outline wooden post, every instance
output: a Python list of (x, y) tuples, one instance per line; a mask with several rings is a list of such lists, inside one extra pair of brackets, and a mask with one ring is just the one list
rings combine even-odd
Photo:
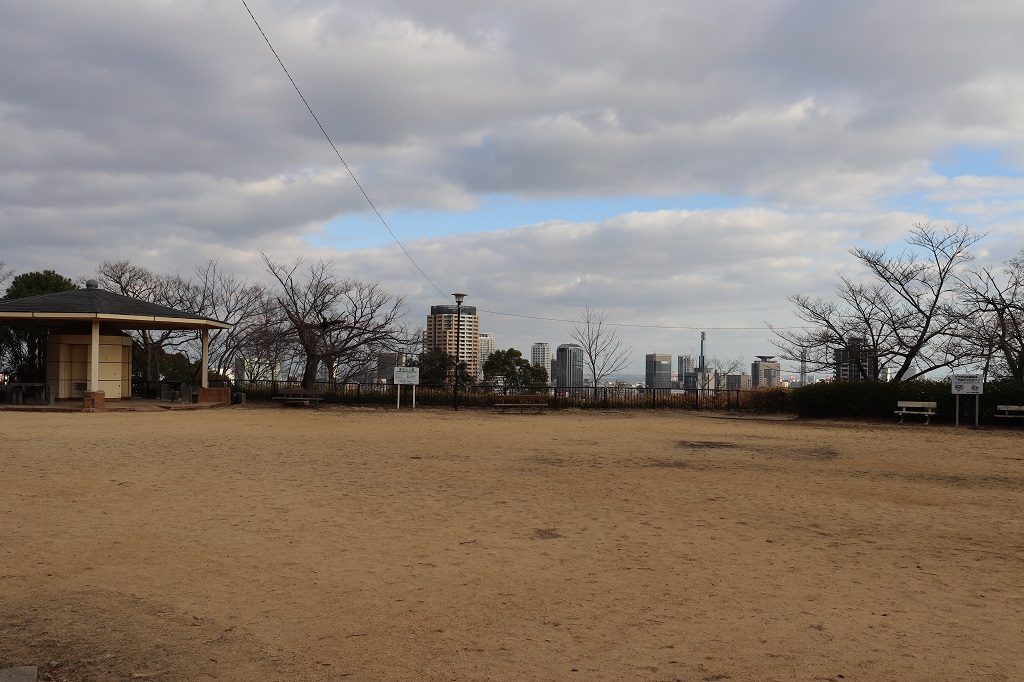
[(95, 392), (100, 390), (99, 381), (99, 360), (100, 324), (98, 319), (93, 319), (91, 329), (91, 334), (89, 376), (89, 390)]
[(201, 333), (202, 341), (201, 377), (201, 388), (209, 388), (208, 364), (209, 360), (209, 328), (203, 328)]

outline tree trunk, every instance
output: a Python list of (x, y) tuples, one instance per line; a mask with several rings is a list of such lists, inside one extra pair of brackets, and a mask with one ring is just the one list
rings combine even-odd
[(320, 357), (307, 354), (304, 367), (302, 382), (303, 389), (315, 389), (318, 368), (320, 364)]

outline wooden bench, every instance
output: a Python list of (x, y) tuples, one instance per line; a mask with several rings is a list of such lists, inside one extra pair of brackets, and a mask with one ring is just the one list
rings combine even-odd
[(324, 399), (325, 392), (317, 389), (292, 389), (280, 389), (277, 395), (272, 398), (272, 400), (279, 401), (284, 405), (301, 405), (318, 407), (320, 402)]
[(994, 416), (998, 418), (1024, 418), (1024, 405), (997, 405)]
[(512, 410), (517, 410), (521, 413), (528, 410), (542, 413), (547, 409), (549, 399), (548, 395), (542, 394), (522, 394), (518, 395), (503, 396), (507, 402), (494, 404), (495, 409), (505, 412)]
[(924, 416), (926, 425), (930, 424), (930, 417), (936, 414), (937, 403), (926, 401), (898, 401), (897, 408), (894, 413), (900, 415), (899, 423), (902, 425), (905, 415), (917, 415)]

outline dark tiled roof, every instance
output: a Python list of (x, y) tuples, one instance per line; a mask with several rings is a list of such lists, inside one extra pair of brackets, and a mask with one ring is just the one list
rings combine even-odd
[(120, 315), (146, 317), (159, 317), (198, 320), (207, 320), (211, 319), (191, 313), (144, 301), (96, 288), (87, 288), (28, 297), (0, 302), (0, 312), (65, 313)]

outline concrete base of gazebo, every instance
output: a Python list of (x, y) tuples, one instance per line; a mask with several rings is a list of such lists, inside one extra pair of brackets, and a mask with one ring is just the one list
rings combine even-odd
[[(106, 402), (104, 412), (110, 413), (119, 412), (155, 412), (199, 410), (227, 407), (226, 403), (215, 402), (203, 403), (174, 403), (159, 400), (134, 398), (129, 400), (122, 400)], [(57, 401), (52, 405), (16, 405), (0, 404), (0, 412), (70, 413), (83, 413), (83, 399), (70, 399)]]
[(216, 403), (231, 404), (231, 392), (230, 388), (224, 387), (201, 387), (198, 392), (198, 403)]

